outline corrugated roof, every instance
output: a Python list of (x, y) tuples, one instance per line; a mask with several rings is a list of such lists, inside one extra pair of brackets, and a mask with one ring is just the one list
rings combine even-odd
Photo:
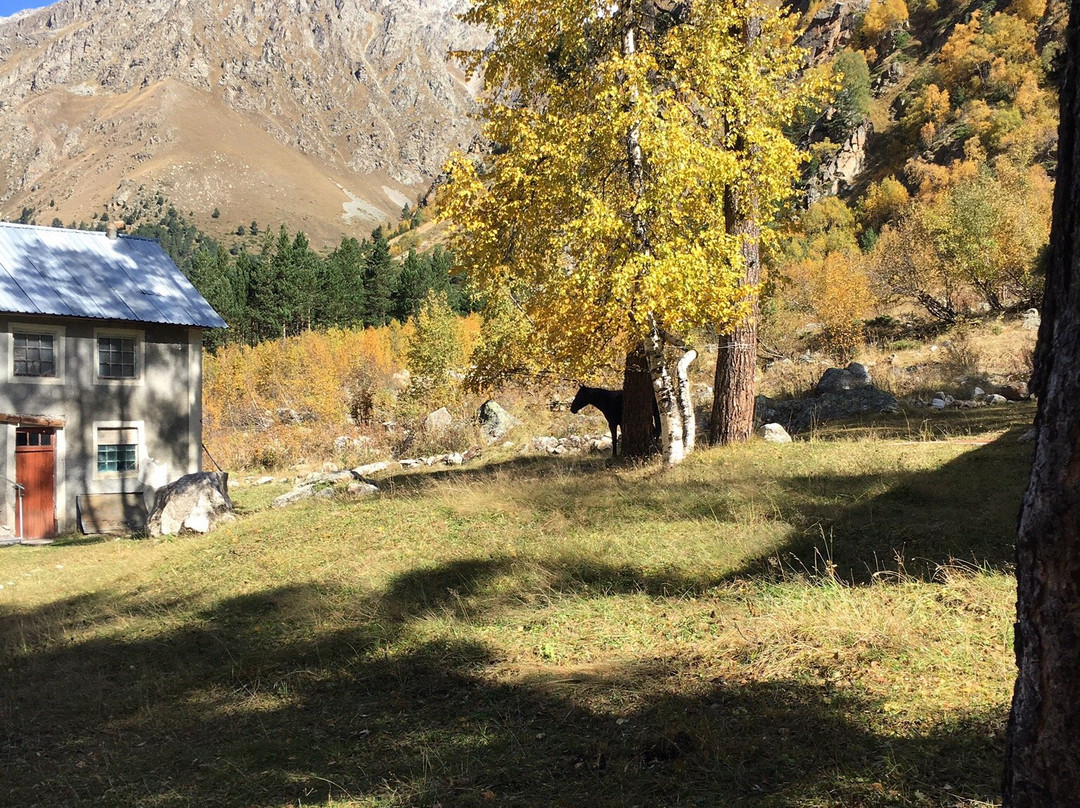
[(213, 328), (227, 326), (224, 321), (198, 292), (157, 242), (150, 239), (122, 236), (111, 239), (105, 233), (5, 223), (0, 223), (0, 311), (32, 315), (52, 315)]

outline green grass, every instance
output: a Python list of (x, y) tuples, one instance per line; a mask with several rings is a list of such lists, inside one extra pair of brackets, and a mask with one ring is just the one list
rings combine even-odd
[(0, 550), (0, 736), (5, 804), (25, 806), (672, 806), (971, 806), (995, 804), (1002, 763), (1003, 730), (1011, 687), (1012, 540), (1031, 447), (1015, 441), (1034, 413), (1027, 406), (936, 416), (931, 427), (911, 417), (834, 428), (787, 447), (763, 444), (700, 452), (672, 472), (649, 465), (608, 467), (603, 458), (496, 457), (466, 468), (383, 477), (377, 498), (306, 503), (284, 511), (266, 510), (272, 487), (236, 491), (243, 518), (214, 534), (162, 540), (79, 540)]

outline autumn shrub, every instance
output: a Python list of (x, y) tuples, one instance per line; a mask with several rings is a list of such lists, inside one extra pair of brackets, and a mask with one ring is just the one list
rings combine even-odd
[(211, 452), (219, 462), (234, 467), (282, 467), (308, 460), (325, 460), (333, 453), (334, 438), (342, 435), (354, 439), (379, 437), (378, 421), (392, 417), (395, 404), (396, 375), (402, 367), (401, 350), (410, 328), (394, 325), (379, 329), (311, 331), (292, 337), (260, 343), (254, 346), (228, 345), (205, 357), (203, 394), (204, 435)]
[(465, 351), (462, 338), (461, 321), (450, 306), (446, 294), (432, 290), (422, 302), (415, 318), (415, 326), (406, 350), (406, 361), (411, 375), (409, 393), (411, 398), (449, 403), (461, 389), (459, 379), (463, 378)]
[(880, 44), (887, 34), (897, 31), (907, 24), (909, 13), (908, 7), (904, 0), (872, 0), (867, 10), (859, 22), (856, 31), (856, 38), (861, 47), (872, 48)]
[(786, 267), (791, 302), (799, 306), (821, 325), (821, 347), (838, 360), (849, 360), (863, 341), (863, 322), (874, 304), (868, 278), (858, 260), (842, 252), (833, 251), (820, 258), (809, 258)]
[(879, 182), (871, 183), (859, 201), (858, 208), (858, 219), (864, 231), (871, 230), (878, 234), (884, 225), (899, 220), (908, 210), (911, 199), (907, 188), (893, 176), (889, 176)]

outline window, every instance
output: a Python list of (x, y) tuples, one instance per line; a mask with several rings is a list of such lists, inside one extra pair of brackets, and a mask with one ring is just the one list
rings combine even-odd
[(25, 447), (48, 446), (52, 445), (52, 433), (45, 431), (37, 431), (20, 429), (16, 433), (16, 447)]
[(56, 377), (56, 359), (55, 336), (50, 333), (13, 333), (14, 376), (43, 377)]
[(137, 471), (138, 430), (132, 427), (99, 427), (97, 431), (97, 472), (116, 472)]
[(136, 341), (135, 337), (104, 336), (98, 338), (98, 374), (100, 378), (119, 379), (133, 379), (137, 377), (136, 358)]

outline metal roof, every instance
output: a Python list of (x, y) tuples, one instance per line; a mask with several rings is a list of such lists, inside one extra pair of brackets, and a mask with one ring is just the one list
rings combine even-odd
[(124, 236), (111, 238), (105, 233), (0, 222), (0, 312), (34, 315), (51, 315), (212, 328), (226, 325), (155, 240)]

